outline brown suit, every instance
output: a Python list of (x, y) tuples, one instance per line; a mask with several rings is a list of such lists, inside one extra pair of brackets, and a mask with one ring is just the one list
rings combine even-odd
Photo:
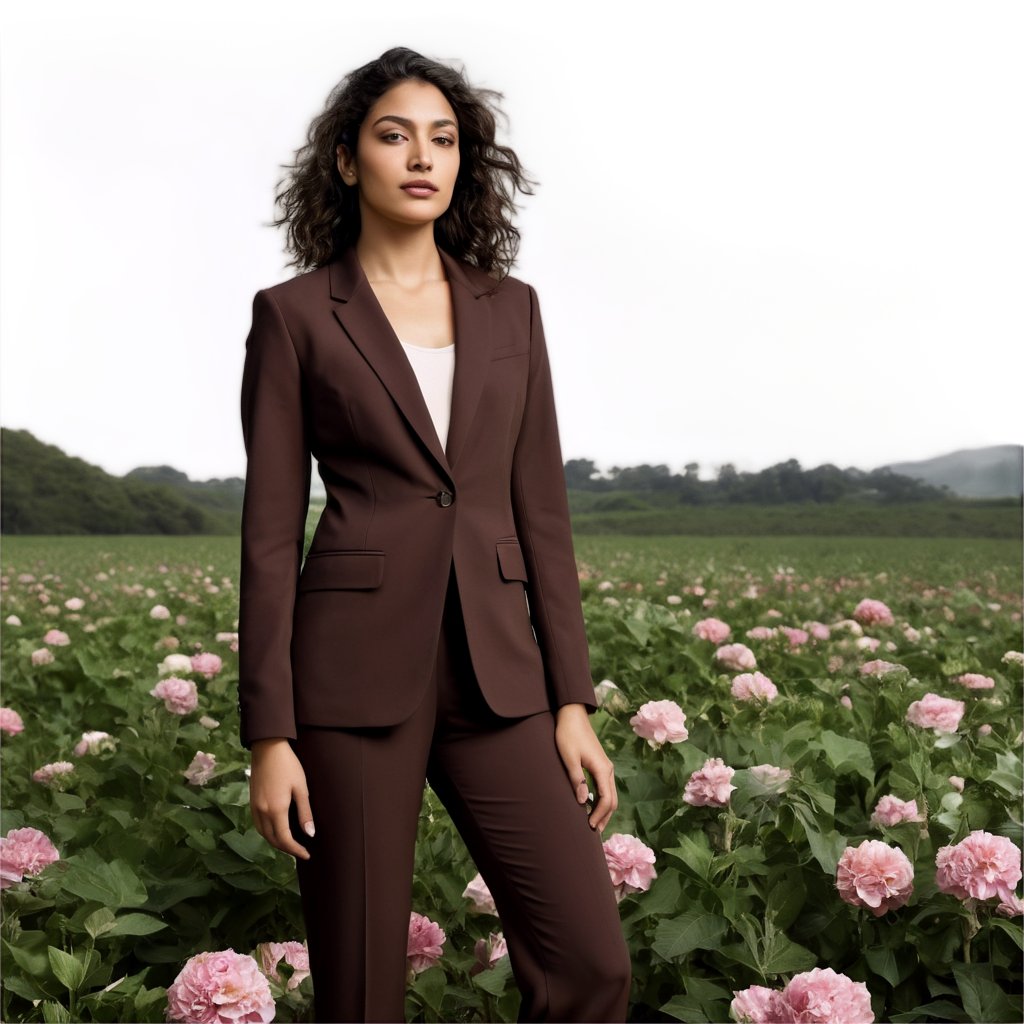
[[(577, 701), (595, 709), (547, 352), (535, 290), (512, 276), (498, 284), (481, 270), (440, 251), (453, 295), (456, 355), (450, 427), (446, 450), (442, 450), (416, 377), (351, 247), (331, 264), (256, 293), (241, 388), (242, 426), (248, 461), (243, 509), (240, 587), (240, 705), (242, 743), (273, 736), (296, 737), (296, 724), (358, 726), (395, 724), (410, 715), (425, 691), (434, 660), (450, 566), (455, 566), (473, 667), (490, 709), (503, 716), (519, 716)], [(327, 491), (327, 502), (300, 573), (312, 451)]]
[[(535, 291), (514, 277), (500, 283), (442, 251), (453, 297), (456, 351), (448, 450), (442, 450), (414, 373), (351, 247), (328, 266), (256, 293), (242, 384), (243, 431), (249, 460), (243, 513), (239, 632), (241, 737), (247, 747), (260, 737), (287, 736), (304, 770), (317, 835), (303, 837), (292, 807), (292, 831), (312, 856), (297, 863), (318, 1021), (403, 1021), (415, 847), (425, 779), (444, 803), (495, 899), (521, 998), (519, 1020), (624, 1021), (632, 972), (599, 833), (589, 828), (586, 807), (576, 802), (554, 739), (554, 708), (577, 701), (595, 710), (547, 353)], [(312, 451), (328, 494), (307, 559), (300, 569)]]

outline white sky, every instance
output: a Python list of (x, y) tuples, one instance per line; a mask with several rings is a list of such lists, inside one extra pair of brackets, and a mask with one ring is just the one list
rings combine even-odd
[(552, 360), (564, 457), (591, 457), (601, 466), (699, 461), (706, 475), (723, 461), (751, 471), (788, 458), (866, 467), (975, 446), (1021, 442), (1024, 253), (1023, 6), (1016, 2), (766, 2), (498, 3), (184, 2), (168, 5), (59, 2), (5, 5), (0, 42), (0, 361), (0, 420), (119, 475), (139, 465), (171, 464), (197, 479), (245, 474), (237, 396), (253, 292), (293, 275), (271, 219), (273, 186), (336, 81), (394, 44), (464, 64), (471, 83), (503, 90), (511, 143), (541, 187), (522, 205), (519, 275), (538, 288)]

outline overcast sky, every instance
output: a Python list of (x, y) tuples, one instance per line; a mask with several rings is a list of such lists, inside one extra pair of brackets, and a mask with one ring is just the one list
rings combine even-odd
[(272, 218), (274, 186), (335, 82), (394, 44), (463, 64), (471, 83), (501, 89), (509, 122), (504, 134), (541, 186), (521, 203), (521, 258), (513, 272), (538, 288), (551, 355), (564, 457), (592, 457), (600, 466), (700, 462), (707, 476), (724, 461), (750, 471), (790, 458), (864, 468), (976, 446), (1021, 442), (1024, 239), (1023, 4), (1010, 2), (766, 2), (498, 3), (183, 2), (167, 5), (62, 2), (5, 4), (0, 39), (0, 420), (119, 475), (139, 465), (172, 464), (196, 480), (245, 474), (237, 395), (254, 291), (293, 276)]

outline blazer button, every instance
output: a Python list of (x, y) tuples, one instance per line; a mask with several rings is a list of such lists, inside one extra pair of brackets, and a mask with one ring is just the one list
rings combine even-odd
[(435, 499), (441, 507), (448, 507), (454, 502), (454, 496), (449, 491), (441, 490), (435, 495)]

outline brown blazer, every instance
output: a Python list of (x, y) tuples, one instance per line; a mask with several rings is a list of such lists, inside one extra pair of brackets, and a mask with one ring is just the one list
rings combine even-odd
[[(434, 663), (450, 566), (454, 565), (474, 672), (489, 706), (501, 716), (522, 716), (576, 701), (596, 709), (573, 545), (549, 364), (537, 297), (533, 287), (510, 275), (499, 283), (481, 270), (441, 250), (452, 294), (456, 352), (450, 426), (446, 449), (442, 449), (414, 372), (351, 247), (330, 264), (255, 293), (241, 385), (242, 426), (247, 462), (242, 520), (239, 608), (239, 701), (241, 742), (248, 748), (258, 737), (296, 737), (296, 724), (359, 726), (396, 724), (412, 713), (425, 692)], [(302, 564), (312, 454), (326, 489), (326, 504)]]

